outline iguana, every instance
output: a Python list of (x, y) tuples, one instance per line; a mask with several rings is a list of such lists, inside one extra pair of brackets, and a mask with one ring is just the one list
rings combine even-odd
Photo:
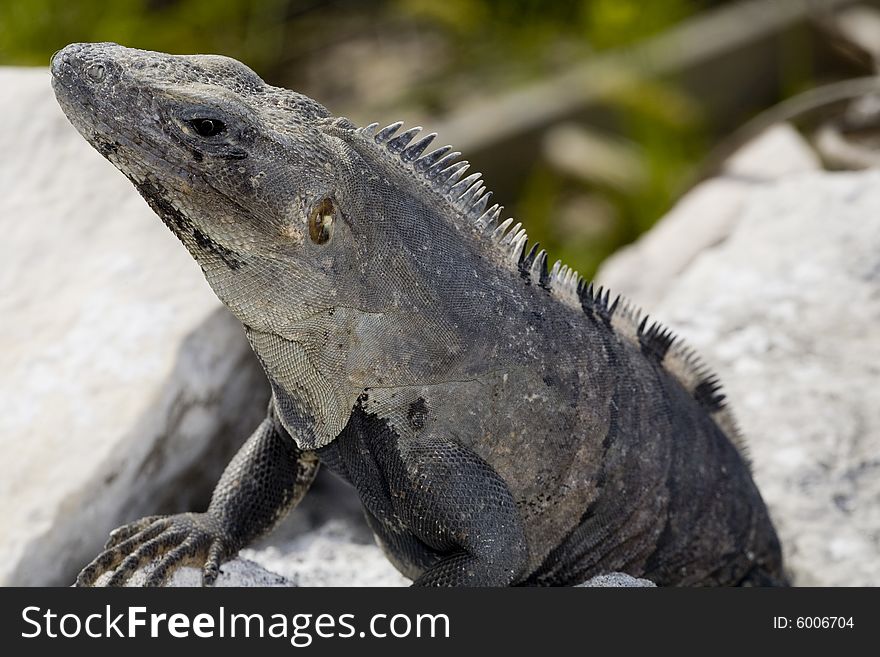
[(110, 571), (109, 584), (123, 584), (141, 565), (154, 564), (146, 583), (159, 586), (184, 563), (202, 568), (204, 584), (213, 584), (222, 562), (272, 527), (304, 496), (321, 463), (355, 486), (377, 541), (393, 564), (417, 585), (575, 585), (603, 572), (620, 571), (665, 585), (786, 585), (779, 541), (741, 449), (736, 427), (716, 379), (674, 334), (558, 262), (548, 269), (546, 254), (494, 203), (481, 180), (449, 145), (427, 152), (434, 135), (400, 125), (357, 127), (304, 95), (268, 85), (244, 64), (222, 56), (175, 56), (104, 43), (67, 45), (50, 64), (55, 93), (70, 121), (95, 148), (125, 174), (201, 267), (214, 292), (239, 319), (272, 387), (269, 414), (225, 469), (206, 512), (144, 518), (113, 531), (105, 550), (80, 573), (76, 583), (88, 586)]

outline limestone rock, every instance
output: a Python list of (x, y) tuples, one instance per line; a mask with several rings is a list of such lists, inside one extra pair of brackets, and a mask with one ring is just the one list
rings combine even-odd
[[(215, 585), (219, 587), (254, 587), (337, 586), (397, 586), (406, 585), (410, 582), (401, 576), (393, 577), (379, 561), (373, 562), (371, 553), (364, 561), (361, 555), (344, 555), (355, 558), (350, 563), (340, 564), (336, 559), (342, 555), (336, 550), (342, 543), (332, 540), (324, 545), (332, 551), (328, 561), (332, 569), (306, 573), (301, 570), (294, 579), (288, 579), (269, 570), (249, 559), (237, 558), (224, 564)], [(646, 579), (636, 578), (623, 573), (610, 573), (592, 578), (579, 586), (590, 588), (622, 588), (655, 587), (654, 583)], [(201, 587), (201, 574), (196, 568), (186, 567), (177, 570), (166, 585), (170, 587)], [(149, 572), (148, 568), (134, 574), (128, 585), (134, 587), (141, 586)], [(353, 573), (352, 569), (364, 565), (377, 568), (366, 576), (359, 573)], [(99, 580), (100, 585), (110, 575)], [(286, 562), (280, 565), (286, 567)]]
[[(237, 558), (224, 564), (214, 585), (221, 588), (230, 587), (284, 587), (295, 586), (295, 584), (281, 576), (266, 570), (254, 562), (243, 558)], [(201, 587), (201, 572), (196, 568), (187, 566), (176, 570), (166, 584), (167, 587), (184, 588)], [(136, 571), (126, 585), (130, 587), (142, 587), (152, 568), (148, 566), (140, 570)], [(106, 573), (96, 581), (96, 586), (103, 586), (111, 574)]]
[[(46, 70), (0, 69), (0, 151), (18, 156), (0, 159), (0, 262), (0, 398), (5, 404), (0, 420), (0, 585), (66, 584), (99, 549), (110, 529), (143, 514), (202, 508), (222, 468), (264, 414), (267, 388), (237, 321), (222, 309), (196, 266), (124, 178), (85, 143), (64, 118), (53, 99)], [(601, 269), (599, 280), (639, 302), (696, 346), (721, 376), (752, 449), (756, 476), (780, 531), (789, 568), (797, 584), (880, 585), (880, 248), (880, 173), (831, 174), (816, 172), (814, 158), (785, 126), (737, 156), (719, 177), (693, 190), (656, 228)], [(374, 545), (352, 490), (323, 473), (306, 499), (279, 530), (243, 555), (223, 567), (220, 585), (407, 584)], [(174, 579), (175, 585), (198, 585), (199, 571), (185, 568)], [(595, 579), (589, 585), (629, 581), (616, 574)]]
[(724, 176), (759, 182), (774, 182), (791, 175), (815, 171), (822, 169), (820, 158), (805, 139), (788, 123), (780, 123), (769, 128), (737, 151), (723, 164), (722, 171)]
[[(251, 547), (242, 551), (241, 556), (222, 565), (216, 586), (406, 586), (411, 583), (395, 569), (377, 546), (364, 519), (360, 501), (352, 488), (327, 471), (322, 469), (303, 501), (274, 531)], [(186, 566), (173, 574), (167, 585), (175, 587), (200, 586), (201, 571)], [(151, 570), (149, 565), (134, 574), (128, 585), (139, 586)], [(106, 576), (97, 582), (102, 585)]]
[(295, 586), (408, 586), (411, 582), (398, 572), (376, 544), (373, 534), (365, 522), (362, 505), (354, 489), (326, 469), (322, 469), (300, 506), (273, 532), (250, 548), (242, 551), (242, 556), (255, 562), (264, 568), (285, 577)]
[(769, 504), (783, 542), (787, 563), (798, 585), (880, 585), (880, 351), (880, 173), (836, 174), (824, 173), (788, 179), (771, 188), (756, 190), (745, 206), (735, 231), (722, 246), (702, 255), (672, 287), (657, 310), (709, 359), (721, 374), (753, 454), (757, 482)]

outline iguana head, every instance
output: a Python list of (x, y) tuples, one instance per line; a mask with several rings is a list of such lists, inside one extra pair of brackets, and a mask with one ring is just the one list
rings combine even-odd
[(125, 174), (197, 260), (218, 296), (249, 326), (269, 330), (339, 305), (383, 306), (391, 291), (364, 280), (365, 272), (378, 273), (368, 265), (394, 233), (365, 213), (367, 167), (359, 165), (342, 138), (355, 130), (348, 120), (332, 118), (324, 107), (301, 94), (267, 85), (257, 74), (236, 60), (220, 56), (176, 56), (102, 43), (70, 45), (55, 54), (51, 67), (55, 94), (71, 122), (91, 144)]

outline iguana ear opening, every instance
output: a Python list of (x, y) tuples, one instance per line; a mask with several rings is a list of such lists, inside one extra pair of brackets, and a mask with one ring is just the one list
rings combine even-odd
[(325, 197), (314, 206), (310, 212), (308, 221), (310, 238), (315, 243), (320, 245), (328, 242), (332, 237), (337, 216), (338, 210), (337, 206), (333, 199), (329, 197)]

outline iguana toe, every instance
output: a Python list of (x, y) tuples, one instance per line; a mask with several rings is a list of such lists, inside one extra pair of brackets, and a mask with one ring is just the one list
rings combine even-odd
[(145, 517), (139, 520), (120, 527), (110, 532), (110, 535), (103, 549), (108, 550), (133, 537), (157, 521), (163, 518), (163, 516), (155, 515)]
[[(157, 536), (166, 529), (166, 525), (160, 519), (132, 536), (104, 550), (81, 571), (77, 578), (75, 585), (79, 587), (93, 586), (100, 576), (115, 569), (126, 557), (141, 544)], [(111, 534), (111, 539), (108, 543), (114, 540)]]
[(159, 559), (151, 571), (146, 577), (143, 586), (148, 587), (158, 587), (164, 585), (175, 571), (185, 565), (195, 565), (202, 550), (199, 542), (189, 539), (170, 550)]

